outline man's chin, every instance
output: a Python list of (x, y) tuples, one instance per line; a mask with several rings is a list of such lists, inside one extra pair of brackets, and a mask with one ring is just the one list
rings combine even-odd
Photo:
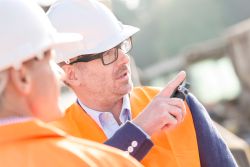
[(116, 94), (122, 97), (125, 95), (130, 93), (132, 89), (132, 85), (127, 85), (125, 86), (119, 87), (116, 92)]

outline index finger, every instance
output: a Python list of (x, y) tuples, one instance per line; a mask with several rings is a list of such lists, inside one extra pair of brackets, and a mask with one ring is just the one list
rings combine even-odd
[(186, 76), (186, 75), (185, 71), (182, 71), (178, 73), (176, 77), (169, 82), (166, 87), (162, 90), (161, 91), (158, 95), (163, 96), (165, 96), (170, 97), (172, 94), (181, 83), (185, 80)]

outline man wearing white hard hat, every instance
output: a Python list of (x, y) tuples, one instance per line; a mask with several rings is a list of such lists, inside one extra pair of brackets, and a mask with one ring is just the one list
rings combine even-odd
[(0, 66), (0, 159), (1, 166), (5, 166), (12, 167), (16, 166), (21, 167), (34, 166), (38, 167), (57, 166), (63, 167), (64, 166), (103, 166), (107, 167), (114, 166), (121, 166), (125, 167), (130, 166), (141, 166), (136, 160), (119, 150), (92, 142), (72, 137), (60, 130), (44, 124), (44, 122), (51, 121), (60, 118), (62, 114), (58, 107), (59, 84), (58, 71), (54, 71), (56, 66), (60, 69), (52, 60), (53, 54), (51, 49), (60, 43), (64, 43), (73, 42), (81, 39), (81, 35), (71, 34), (60, 34), (55, 31), (42, 9), (38, 5), (31, 1), (27, 0), (0, 0)]
[[(204, 165), (200, 160), (200, 151), (197, 142), (196, 134), (201, 134), (196, 132), (197, 127), (195, 127), (192, 114), (187, 103), (180, 99), (171, 97), (176, 88), (184, 81), (186, 75), (185, 72), (180, 72), (175, 79), (170, 82), (162, 91), (152, 87), (137, 87), (133, 88), (131, 80), (130, 62), (128, 53), (132, 47), (132, 37), (139, 29), (132, 26), (124, 25), (116, 19), (112, 12), (100, 3), (94, 0), (61, 0), (52, 5), (48, 12), (48, 17), (57, 30), (61, 32), (76, 32), (82, 34), (84, 38), (78, 43), (67, 48), (62, 48), (57, 50), (57, 61), (64, 70), (66, 75), (66, 83), (70, 86), (77, 96), (77, 101), (68, 108), (64, 117), (53, 124), (75, 136), (85, 138), (102, 143), (113, 136), (120, 126), (124, 127), (127, 123), (145, 132), (150, 137), (154, 144), (153, 148), (149, 152), (141, 161), (144, 166), (159, 166), (184, 167), (188, 166), (197, 167)], [(145, 142), (137, 138), (133, 132), (128, 131), (120, 141), (119, 148), (129, 153), (138, 159), (137, 155), (141, 153), (141, 148)], [(221, 148), (228, 150), (222, 141)], [(231, 158), (232, 154), (228, 153), (225, 159)], [(194, 106), (201, 106), (196, 101)], [(192, 95), (191, 98), (191, 102), (195, 101)], [(233, 160), (229, 162), (234, 165), (235, 161)]]

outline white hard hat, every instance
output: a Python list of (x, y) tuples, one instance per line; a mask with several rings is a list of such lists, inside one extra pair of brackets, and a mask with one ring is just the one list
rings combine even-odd
[(52, 5), (49, 10), (47, 14), (51, 22), (56, 29), (60, 32), (72, 32), (79, 33), (83, 36), (83, 40), (76, 45), (69, 46), (67, 49), (61, 49), (57, 50), (57, 56), (56, 60), (59, 64), (59, 62), (66, 61), (79, 55), (98, 53), (100, 53), (110, 49), (114, 47), (123, 41), (135, 34), (139, 29), (135, 27), (127, 25), (123, 25), (106, 6), (99, 2), (94, 0), (61, 0)]
[(56, 44), (61, 43), (78, 41), (82, 39), (81, 34), (65, 34), (57, 33), (55, 29), (50, 22), (43, 10), (35, 2), (27, 0), (0, 0), (0, 59), (0, 71), (6, 69), (10, 67), (19, 68), (22, 63), (27, 60), (35, 56), (43, 55), (41, 53), (50, 48)]

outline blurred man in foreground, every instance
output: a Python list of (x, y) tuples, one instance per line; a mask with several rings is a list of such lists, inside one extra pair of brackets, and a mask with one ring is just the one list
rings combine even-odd
[(121, 166), (125, 167), (130, 166), (141, 166), (136, 160), (119, 150), (106, 146), (72, 137), (61, 131), (55, 128), (45, 125), (42, 121), (51, 121), (60, 118), (62, 114), (57, 105), (59, 92), (58, 78), (55, 74), (54, 70), (57, 65), (52, 62), (53, 53), (51, 49), (57, 44), (64, 42), (72, 42), (79, 39), (79, 36), (72, 34), (57, 34), (42, 9), (31, 1), (25, 0), (0, 0), (0, 59), (0, 137), (0, 165), (9, 167), (16, 166), (20, 167), (34, 166), (38, 167), (51, 166), (82, 166)]

